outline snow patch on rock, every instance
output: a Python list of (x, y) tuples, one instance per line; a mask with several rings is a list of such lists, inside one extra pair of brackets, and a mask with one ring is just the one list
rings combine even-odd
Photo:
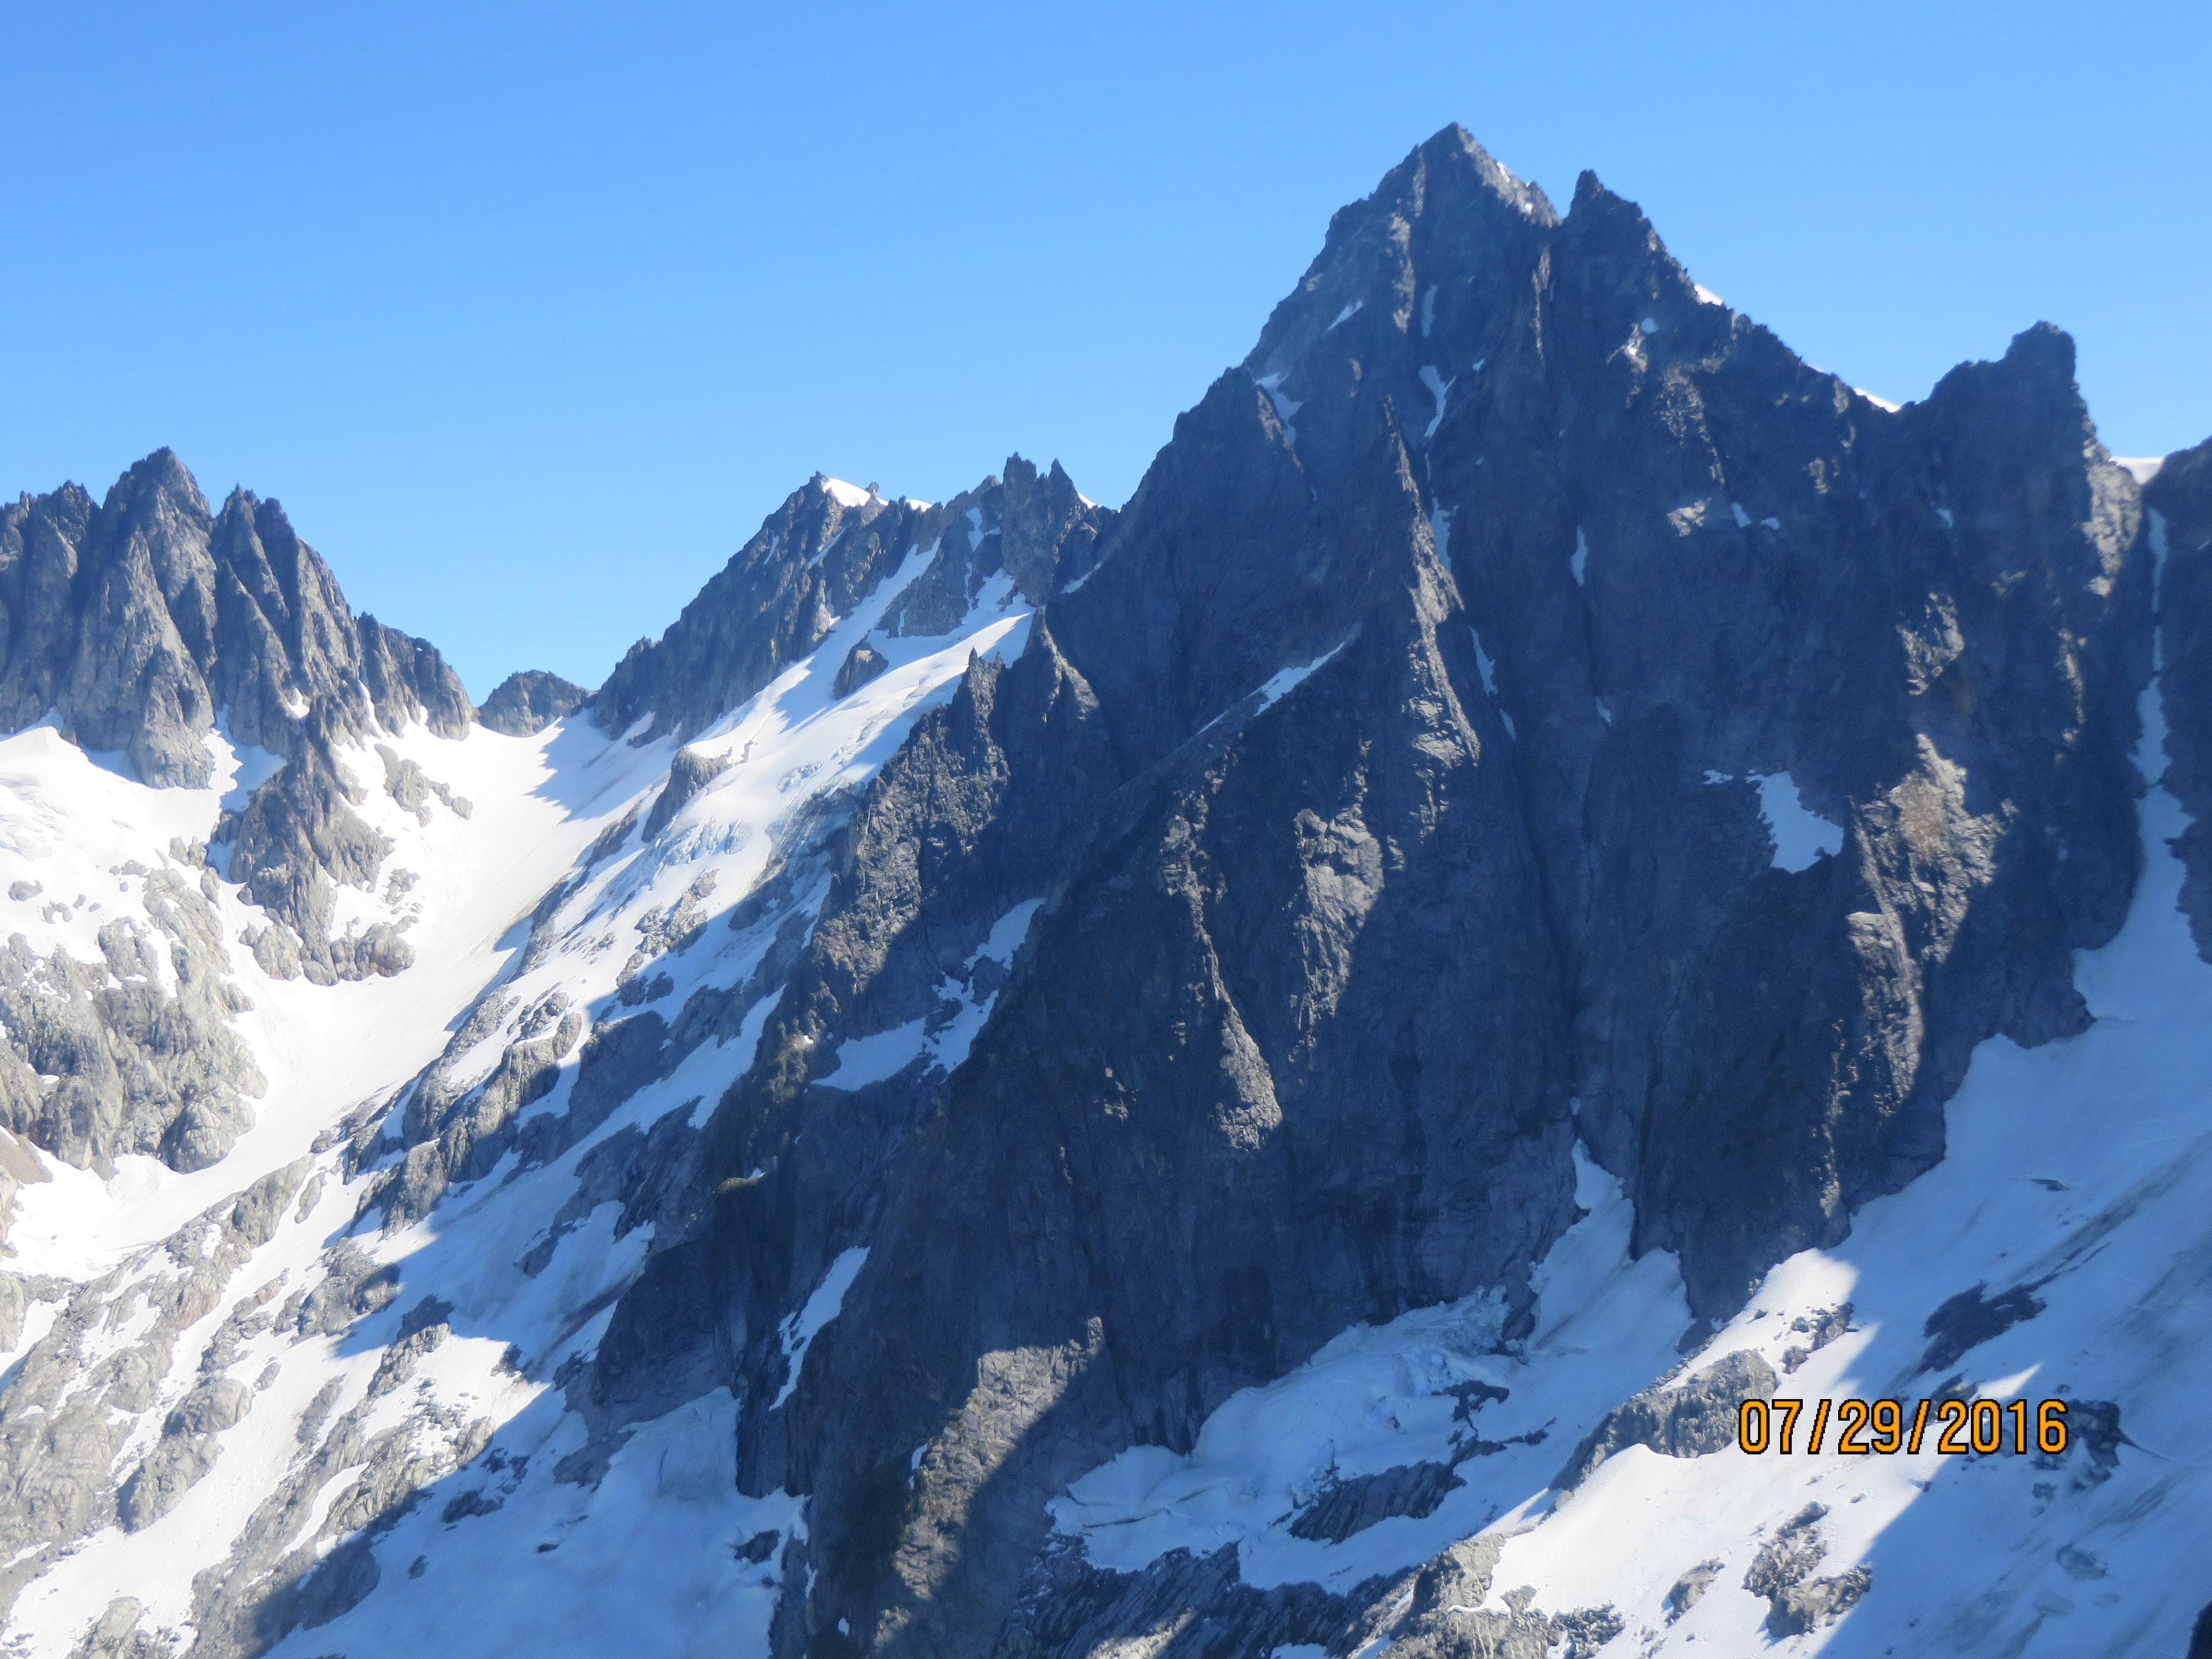
[(1806, 870), (1820, 858), (1836, 855), (1843, 846), (1843, 830), (1807, 806), (1795, 781), (1786, 771), (1766, 775), (1752, 775), (1758, 787), (1761, 817), (1769, 830), (1773, 843), (1772, 866), (1792, 872)]

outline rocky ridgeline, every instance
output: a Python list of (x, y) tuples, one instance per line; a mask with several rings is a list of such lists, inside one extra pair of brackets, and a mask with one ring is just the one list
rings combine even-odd
[[(893, 636), (944, 635), (965, 615), (989, 579), (1002, 573), (1031, 603), (1041, 603), (1058, 582), (1080, 580), (1095, 562), (1099, 538), (1115, 515), (1083, 499), (1056, 463), (1044, 474), (1018, 455), (1008, 459), (1005, 474), (941, 504), (884, 500), (872, 487), (854, 500), (821, 475), (792, 495), (688, 606), (659, 641), (638, 641), (589, 702), (593, 718), (611, 731), (626, 732), (642, 719), (641, 742), (672, 732), (687, 739), (752, 696), (784, 668), (812, 653), (837, 618), (850, 613), (913, 553), (927, 562), (894, 601), (884, 628)], [(848, 665), (840, 689), (848, 690), (869, 678), (866, 659)]]
[(281, 926), (255, 947), (266, 959), (322, 982), (404, 967), (407, 949), (389, 927), (348, 939), (331, 935), (331, 881), (373, 886), (385, 849), (348, 804), (360, 797), (337, 750), (373, 733), (422, 722), (446, 736), (465, 730), (475, 712), (459, 681), (433, 647), (349, 609), (327, 565), (296, 535), (279, 505), (236, 489), (214, 515), (178, 457), (163, 449), (132, 467), (98, 505), (74, 484), (0, 508), (0, 603), (7, 616), (6, 660), (0, 666), (0, 729), (16, 730), (55, 713), (64, 734), (90, 750), (120, 750), (141, 781), (155, 787), (206, 787), (213, 769), (206, 737), (220, 723), (232, 744), (260, 749), (286, 763), (238, 811), (210, 826), (210, 838), (231, 848), (226, 873)]

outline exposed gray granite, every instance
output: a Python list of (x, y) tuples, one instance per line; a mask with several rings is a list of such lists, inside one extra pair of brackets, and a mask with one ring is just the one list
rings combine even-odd
[(215, 911), (198, 888), (183, 878), (190, 866), (165, 866), (139, 877), (147, 921), (122, 917), (99, 930), (101, 959), (81, 963), (63, 950), (41, 958), (15, 933), (0, 950), (0, 1125), (70, 1164), (108, 1172), (119, 1153), (146, 1152), (181, 1170), (202, 1170), (222, 1158), (254, 1119), (249, 1101), (265, 1087), (258, 1067), (229, 1022), (246, 1005), (228, 975), (229, 957)]
[(154, 787), (205, 786), (213, 769), (204, 739), (220, 719), (232, 743), (261, 748), (289, 762), (208, 839), (233, 847), (224, 871), (295, 936), (286, 958), (318, 982), (398, 970), (408, 954), (396, 939), (334, 939), (328, 935), (331, 882), (370, 884), (386, 849), (349, 807), (356, 788), (343, 777), (333, 745), (420, 723), (445, 737), (465, 733), (475, 713), (459, 680), (432, 646), (350, 610), (326, 563), (296, 535), (279, 504), (237, 489), (212, 514), (183, 463), (164, 448), (133, 466), (97, 505), (76, 484), (0, 507), (0, 730), (14, 731), (56, 712), (65, 734), (90, 750), (120, 750), (141, 780)]
[[(225, 1340), (268, 1318), (260, 1310), (274, 1287), (236, 1302), (201, 1358), (203, 1382), (169, 1415), (138, 1465), (118, 1467), (118, 1456), (174, 1361), (179, 1339), (216, 1306), (233, 1276), (272, 1235), (277, 1219), (306, 1175), (307, 1159), (270, 1173), (173, 1234), (155, 1271), (141, 1274), (122, 1267), (81, 1285), (39, 1285), (40, 1298), (61, 1304), (47, 1332), (17, 1361), (0, 1401), (0, 1489), (10, 1496), (0, 1508), (0, 1540), (9, 1565), (0, 1570), (0, 1610), (76, 1540), (109, 1524), (135, 1530), (163, 1513), (212, 1468), (220, 1453), (219, 1438), (250, 1409), (251, 1390), (222, 1374)], [(111, 1326), (135, 1315), (139, 1334), (119, 1349), (106, 1338)]]
[(728, 756), (710, 756), (689, 748), (678, 750), (672, 758), (667, 781), (648, 811), (641, 834), (647, 841), (657, 837), (682, 808), (731, 763)]
[(1740, 1407), (1747, 1399), (1772, 1400), (1778, 1382), (1775, 1373), (1761, 1357), (1749, 1350), (1739, 1350), (1707, 1366), (1678, 1386), (1656, 1388), (1638, 1395), (1615, 1409), (1583, 1440), (1551, 1484), (1565, 1492), (1574, 1489), (1610, 1456), (1631, 1445), (1642, 1445), (1669, 1457), (1702, 1457), (1735, 1447), (1737, 1440)]
[(1781, 1527), (1760, 1549), (1743, 1579), (1743, 1589), (1768, 1601), (1770, 1609), (1763, 1626), (1771, 1638), (1777, 1640), (1805, 1634), (1841, 1618), (1866, 1595), (1872, 1583), (1870, 1569), (1862, 1565), (1837, 1576), (1815, 1579), (1812, 1575), (1826, 1553), (1818, 1524), (1828, 1513), (1825, 1505), (1812, 1503)]
[(501, 683), (477, 711), (476, 719), (486, 727), (507, 736), (532, 736), (579, 708), (590, 699), (591, 692), (544, 670), (516, 672)]
[(298, 704), (326, 702), (325, 721), (351, 730), (420, 722), (457, 736), (474, 712), (456, 679), (433, 648), (348, 609), (325, 564), (294, 533), (279, 505), (238, 490), (213, 514), (178, 457), (164, 448), (133, 466), (98, 505), (76, 484), (0, 507), (0, 603), (7, 617), (6, 657), (0, 660), (0, 728), (15, 730), (58, 709), (66, 732), (90, 750), (123, 750), (143, 780), (155, 786), (205, 783), (210, 763), (199, 739), (222, 714), (234, 740), (289, 756), (306, 738)]
[(848, 653), (833, 683), (833, 696), (842, 698), (877, 678), (890, 666), (889, 660), (866, 640), (856, 643)]

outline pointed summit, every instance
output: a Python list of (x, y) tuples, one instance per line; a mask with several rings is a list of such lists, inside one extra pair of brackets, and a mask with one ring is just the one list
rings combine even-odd
[(1519, 178), (1502, 164), (1461, 125), (1451, 122), (1417, 148), (1409, 155), (1398, 172), (1419, 163), (1425, 174), (1431, 179), (1446, 179), (1460, 173), (1469, 174), (1484, 187), (1525, 215), (1543, 222), (1555, 222), (1559, 216), (1540, 186)]
[(532, 736), (582, 706), (592, 696), (589, 690), (549, 672), (532, 670), (515, 672), (501, 683), (477, 711), (477, 722), (489, 729), (511, 737)]
[(173, 451), (164, 445), (131, 465), (110, 489), (107, 498), (110, 506), (120, 501), (143, 497), (155, 492), (166, 492), (197, 507), (204, 514), (210, 509), (193, 475)]
[(1414, 149), (1379, 182), (1374, 192), (1335, 214), (1321, 251), (1291, 295), (1275, 308), (1246, 365), (1256, 379), (1296, 374), (1295, 362), (1326, 341), (1331, 356), (1340, 348), (1364, 358), (1354, 343), (1387, 332), (1401, 337), (1433, 327), (1438, 285), (1482, 289), (1501, 301), (1507, 291), (1522, 287), (1547, 237), (1561, 221), (1542, 190), (1516, 177), (1480, 146), (1465, 129), (1453, 124)]

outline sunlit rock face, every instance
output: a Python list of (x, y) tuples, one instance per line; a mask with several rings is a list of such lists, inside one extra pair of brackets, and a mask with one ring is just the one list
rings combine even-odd
[[(0, 960), (0, 1162), (14, 1260), (0, 1280), (0, 1594), (21, 1651), (82, 1655), (1152, 1656), (1808, 1651), (2180, 1652), (2198, 1611), (2187, 1541), (2212, 1529), (2191, 1389), (2212, 1325), (2190, 1266), (2212, 1248), (2212, 971), (2203, 955), (2212, 510), (2205, 451), (2122, 466), (2096, 443), (2063, 333), (2040, 325), (1900, 410), (1856, 392), (1692, 283), (1636, 209), (1585, 175), (1565, 214), (1452, 128), (1335, 217), (1316, 261), (1116, 511), (1021, 458), (946, 503), (816, 477), (595, 691), (525, 670), (474, 708), (431, 646), (360, 616), (274, 504), (236, 493), (217, 514), (165, 451), (94, 502), (73, 485), (0, 511), (0, 876), (15, 921)], [(2066, 1400), (2076, 1432), (2063, 1454), (1754, 1456), (1735, 1442), (1744, 1399)]]

